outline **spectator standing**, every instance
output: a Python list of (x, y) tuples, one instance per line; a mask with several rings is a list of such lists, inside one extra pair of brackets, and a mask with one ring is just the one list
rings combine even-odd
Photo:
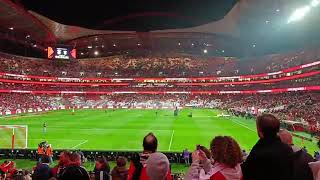
[(13, 161), (9, 161), (5, 160), (0, 166), (0, 177), (4, 178), (2, 179), (11, 178), (13, 174), (14, 173), (16, 172), (15, 162)]
[(211, 152), (212, 160), (208, 159), (205, 152), (199, 149), (195, 151), (192, 155), (192, 164), (185, 179), (188, 180), (242, 180), (242, 173), (240, 164), (243, 159), (241, 150), (238, 144), (235, 140), (230, 137), (226, 136), (216, 136), (212, 141), (210, 146)]
[(64, 151), (60, 153), (59, 161), (57, 165), (53, 168), (52, 167), (52, 172), (54, 177), (59, 178), (62, 173), (67, 166), (70, 162), (70, 157), (71, 153), (68, 151)]
[(103, 155), (102, 157), (98, 157), (96, 160), (96, 164), (94, 169), (95, 179), (96, 180), (109, 180), (110, 167), (105, 157)]
[(61, 180), (69, 180), (73, 179), (80, 180), (89, 180), (89, 175), (87, 171), (82, 167), (81, 166), (81, 159), (79, 154), (77, 153), (70, 153), (69, 158), (69, 162), (60, 174), (58, 179)]
[(168, 158), (163, 154), (161, 153), (152, 153), (146, 162), (146, 171), (148, 176), (150, 180), (165, 180), (170, 169), (170, 166)]
[(0, 166), (0, 173), (3, 173), (1, 174), (6, 173), (12, 168), (12, 167), (14, 163), (15, 162), (11, 161), (5, 160)]
[(320, 161), (320, 153), (318, 152), (316, 152), (314, 158), (318, 161)]
[(43, 155), (42, 160), (40, 164), (39, 162), (34, 170), (34, 174), (33, 172), (32, 179), (35, 180), (47, 180), (52, 177), (53, 177), (53, 175), (49, 166), (50, 160), (48, 156), (44, 156)]
[(188, 149), (185, 149), (183, 152), (183, 156), (186, 166), (189, 166), (190, 162), (189, 160), (190, 158), (190, 151), (189, 153)]
[(38, 158), (38, 162), (41, 163), (42, 156), (46, 155), (45, 154), (44, 148), (42, 144), (40, 143), (38, 146), (37, 152)]
[(50, 164), (54, 163), (53, 162), (53, 150), (51, 144), (49, 144), (46, 149), (45, 153), (49, 158)]
[(313, 178), (312, 170), (310, 168), (308, 164), (308, 163), (313, 162), (315, 161), (310, 154), (306, 153), (305, 151), (298, 147), (293, 144), (293, 139), (292, 135), (289, 131), (285, 130), (281, 130), (279, 133), (279, 136), (282, 142), (289, 145), (292, 149), (294, 154), (293, 159), (294, 157), (294, 180), (298, 180), (302, 179), (307, 180), (312, 180)]
[[(309, 163), (309, 167), (311, 168), (313, 175), (314, 180), (319, 180), (320, 178), (320, 161), (315, 161), (317, 162), (311, 162)], [(319, 144), (320, 140), (317, 144), (318, 146), (319, 149), (320, 147), (320, 142)]]
[[(151, 154), (155, 153), (157, 151), (158, 141), (156, 137), (153, 133), (150, 133), (146, 135), (143, 140), (143, 152), (140, 154), (134, 154), (130, 163), (130, 165), (128, 173), (128, 180), (151, 180), (147, 174), (146, 169), (147, 165), (146, 162)], [(167, 174), (166, 180), (172, 180), (171, 175), (170, 168)]]
[(112, 180), (126, 180), (128, 175), (128, 169), (126, 167), (126, 163), (127, 161), (125, 157), (119, 156), (121, 157), (118, 157), (116, 161), (116, 165), (113, 169), (111, 173), (112, 177)]
[(246, 160), (242, 165), (243, 177), (244, 180), (289, 180), (293, 179), (293, 152), (291, 147), (286, 144), (282, 143), (280, 139), (277, 134), (280, 128), (280, 121), (274, 116), (270, 114), (263, 114), (257, 118), (257, 130), (259, 138), (258, 142), (255, 144)]

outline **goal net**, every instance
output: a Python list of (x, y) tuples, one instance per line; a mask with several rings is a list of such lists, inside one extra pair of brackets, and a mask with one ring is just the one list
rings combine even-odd
[(3, 149), (26, 149), (28, 146), (27, 142), (28, 138), (28, 126), (24, 125), (0, 125), (0, 148)]

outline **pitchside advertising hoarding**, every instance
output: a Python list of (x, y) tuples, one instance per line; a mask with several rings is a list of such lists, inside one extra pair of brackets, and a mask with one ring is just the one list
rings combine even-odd
[(58, 46), (54, 47), (48, 47), (47, 49), (48, 55), (48, 59), (56, 59), (65, 60), (76, 59), (76, 49), (74, 48), (69, 47), (65, 46)]

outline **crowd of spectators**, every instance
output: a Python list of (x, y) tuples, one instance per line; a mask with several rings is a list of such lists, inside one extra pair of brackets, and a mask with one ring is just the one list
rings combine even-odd
[(0, 112), (4, 112), (10, 110), (21, 110), (53, 108), (58, 108), (62, 106), (78, 107), (125, 108), (165, 108), (186, 107), (213, 108), (218, 108), (254, 114), (266, 112), (270, 112), (273, 113), (282, 120), (286, 120), (302, 122), (318, 126), (320, 121), (320, 93), (302, 92), (289, 92), (283, 93), (272, 94), (268, 93), (264, 94), (238, 95), (233, 94), (211, 95), (174, 94), (135, 94), (133, 97), (132, 94), (88, 95), (74, 95), (70, 94), (56, 95), (10, 93), (0, 93)]
[(237, 98), (227, 100), (223, 105), (222, 103), (222, 108), (227, 109), (231, 109), (242, 112), (248, 112), (252, 111), (252, 107), (255, 107), (258, 111), (267, 112), (271, 112), (275, 114), (282, 120), (286, 120), (302, 122), (306, 122), (310, 125), (318, 125), (320, 121), (319, 117), (320, 113), (319, 105), (320, 99), (320, 93), (302, 93), (292, 92), (290, 93), (284, 93), (269, 95), (270, 94), (261, 95), (241, 96), (235, 97)]
[[(294, 145), (292, 138), (292, 134), (286, 130), (280, 130), (280, 120), (271, 114), (263, 114), (257, 117), (257, 134), (260, 138), (253, 147), (248, 155), (243, 152), (236, 140), (229, 136), (217, 136), (212, 139), (209, 148), (199, 145), (197, 146), (192, 154), (192, 162), (184, 178), (180, 177), (176, 179), (195, 180), (271, 180), (316, 180), (320, 178), (320, 163), (304, 150)], [(43, 156), (41, 162), (38, 162), (31, 173), (16, 169), (14, 161), (4, 161), (0, 168), (1, 179), (15, 180), (19, 179), (26, 180), (32, 179), (39, 180), (68, 180), (72, 179), (83, 180), (155, 180), (171, 180), (177, 177), (172, 175), (171, 170), (170, 162), (166, 155), (157, 151), (158, 145), (157, 137), (153, 133), (149, 133), (143, 139), (143, 151), (130, 157), (130, 164), (128, 170), (126, 164), (128, 160), (124, 157), (118, 157), (116, 161), (116, 166), (111, 170), (108, 162), (104, 156), (95, 157), (95, 166), (92, 172), (88, 171), (83, 167), (80, 154), (76, 152), (65, 151), (60, 154), (58, 164), (51, 168), (48, 156)]]
[(203, 76), (228, 76), (275, 72), (279, 70), (299, 65), (316, 61), (320, 56), (318, 49), (312, 49), (312, 50), (296, 52), (284, 54), (277, 54), (247, 59), (240, 59), (228, 57), (211, 57), (207, 58), (193, 57), (140, 57), (140, 58), (124, 56), (120, 56), (103, 58), (62, 61), (29, 58), (16, 56), (5, 54), (0, 54), (0, 71), (3, 72), (30, 75), (38, 75), (64, 77), (113, 77), (117, 76), (124, 77), (155, 77), (160, 76), (164, 77), (168, 76), (172, 77)]
[[(0, 111), (3, 115), (8, 111), (14, 111), (19, 110), (24, 112), (33, 109), (58, 108), (64, 106), (76, 107), (129, 108), (169, 108), (186, 107), (217, 108), (253, 114), (270, 113), (257, 117), (257, 131), (260, 138), (248, 156), (244, 155), (239, 145), (232, 137), (224, 136), (218, 136), (213, 138), (208, 149), (200, 145), (192, 154), (192, 161), (191, 166), (185, 177), (186, 180), (223, 180), (232, 179), (236, 180), (303, 179), (308, 180), (320, 178), (320, 166), (310, 155), (293, 145), (291, 134), (285, 131), (280, 131), (280, 120), (298, 121), (319, 127), (320, 118), (320, 94), (309, 92), (287, 92), (289, 93), (237, 95), (233, 94), (215, 95), (196, 95), (184, 93), (178, 94), (122, 94), (96, 95), (76, 95), (64, 94), (54, 95), (46, 94), (0, 93)], [(141, 58), (122, 56), (103, 58), (66, 61), (58, 61), (26, 58), (4, 54), (0, 54), (0, 72), (36, 75), (66, 77), (160, 77), (217, 76), (228, 76), (271, 72), (315, 61), (320, 55), (318, 50), (311, 50), (286, 54), (269, 55), (264, 57), (242, 60), (233, 58), (157, 57), (141, 57)], [(149, 133), (143, 138), (143, 152), (131, 156), (129, 169), (126, 168), (127, 157), (117, 157), (116, 164), (112, 171), (105, 157), (97, 157), (94, 169), (91, 174), (83, 167), (80, 154), (67, 151), (61, 153), (59, 163), (54, 167), (50, 166), (51, 161), (49, 156), (44, 155), (31, 172), (17, 170), (14, 161), (4, 161), (0, 168), (1, 179), (28, 179), (43, 180), (52, 179), (107, 180), (111, 179), (120, 180), (172, 180), (169, 160), (164, 154), (157, 152), (158, 142), (155, 134)], [(192, 91), (199, 90), (199, 91), (265, 89), (306, 86), (311, 85), (319, 85), (318, 76), (304, 81), (290, 81), (279, 84), (260, 84), (240, 86), (203, 86), (199, 87), (187, 86), (175, 86), (159, 87), (155, 86), (139, 87), (134, 84), (124, 90), (129, 91)], [(122, 91), (122, 87), (108, 86), (102, 87), (52, 86), (0, 83), (0, 89), (63, 91)]]
[(251, 90), (261, 90), (281, 88), (290, 88), (312, 86), (320, 86), (319, 75), (308, 78), (305, 78), (296, 80), (286, 81), (275, 83), (240, 84), (234, 85), (235, 84), (222, 85), (199, 85), (195, 86), (191, 85), (187, 85), (172, 83), (128, 83), (128, 85), (122, 86), (111, 85), (105, 86), (97, 86), (99, 85), (91, 86), (86, 86), (62, 85), (50, 85), (28, 84), (6, 83), (0, 82), (0, 89), (18, 90), (37, 91), (84, 91), (82, 92), (91, 91), (109, 92), (120, 91), (228, 91)]

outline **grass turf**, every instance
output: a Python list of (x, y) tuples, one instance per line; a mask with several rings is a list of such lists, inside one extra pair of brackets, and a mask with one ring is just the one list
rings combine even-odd
[[(158, 137), (159, 145), (158, 151), (172, 151), (181, 152), (185, 147), (193, 151), (198, 143), (208, 147), (210, 142), (214, 136), (221, 135), (226, 135), (234, 137), (243, 149), (250, 150), (258, 139), (254, 120), (237, 117), (216, 117), (223, 112), (221, 110), (203, 109), (185, 109), (180, 111), (177, 117), (173, 117), (173, 110), (136, 110), (121, 109), (117, 110), (76, 110), (73, 116), (70, 110), (53, 111), (40, 114), (28, 114), (20, 116), (1, 118), (0, 125), (28, 125), (28, 148), (32, 149), (36, 149), (39, 142), (46, 139), (52, 145), (54, 149), (72, 149), (95, 150), (110, 150), (133, 151), (138, 151), (142, 150), (142, 138), (149, 132), (153, 132)], [(9, 148), (11, 141), (11, 133), (3, 130), (1, 137), (0, 148)], [(306, 146), (309, 152), (313, 153), (317, 148), (315, 143), (306, 141), (302, 144), (300, 139), (294, 138), (295, 144)], [(45, 121), (47, 125), (47, 132), (43, 134), (43, 124)], [(193, 112), (193, 118), (188, 117), (189, 112)], [(18, 147), (19, 140), (16, 141)]]

